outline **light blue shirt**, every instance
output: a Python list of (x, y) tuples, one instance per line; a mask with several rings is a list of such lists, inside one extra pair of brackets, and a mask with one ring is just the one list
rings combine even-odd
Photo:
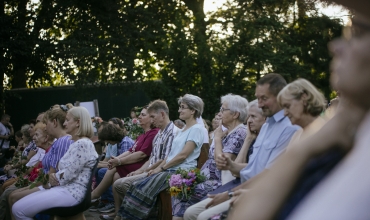
[(116, 157), (118, 152), (117, 149), (117, 144), (115, 144), (113, 145), (108, 143), (106, 151), (105, 159), (106, 158), (108, 159), (113, 156)]
[(197, 124), (194, 125), (185, 131), (181, 130), (180, 130), (177, 135), (173, 140), (171, 150), (167, 158), (166, 163), (170, 161), (183, 150), (187, 142), (190, 141), (194, 142), (196, 146), (194, 150), (182, 163), (172, 167), (168, 169), (171, 170), (177, 170), (178, 168), (187, 169), (195, 168), (197, 165), (197, 161), (196, 161), (200, 154), (200, 150), (202, 145), (203, 145), (204, 138), (203, 125)]
[(277, 157), (284, 151), (293, 135), (301, 127), (297, 126), (293, 126), (289, 118), (284, 116), (284, 111), (282, 110), (273, 115), (272, 117), (268, 118), (262, 127), (260, 132), (253, 146), (253, 152), (249, 159), (249, 162), (246, 167), (241, 170), (240, 173), (241, 181), (244, 182), (258, 174), (270, 166)]

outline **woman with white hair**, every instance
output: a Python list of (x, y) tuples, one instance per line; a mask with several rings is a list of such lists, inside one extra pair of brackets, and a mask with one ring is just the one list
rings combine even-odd
[(153, 208), (156, 206), (157, 196), (160, 192), (169, 188), (167, 181), (168, 177), (174, 173), (180, 168), (183, 169), (191, 169), (197, 167), (197, 161), (196, 161), (200, 154), (200, 150), (204, 139), (203, 125), (198, 124), (196, 119), (199, 118), (203, 111), (204, 102), (198, 96), (187, 94), (178, 99), (179, 107), (179, 118), (185, 121), (186, 125), (177, 135), (173, 140), (171, 150), (166, 160), (163, 161), (156, 169), (149, 171), (148, 175), (149, 176), (132, 184), (126, 194), (116, 220), (120, 216), (126, 219), (146, 219), (151, 217), (155, 218), (158, 216), (151, 216)]
[[(14, 204), (12, 211), (15, 219), (27, 219), (32, 220), (35, 215), (41, 211), (55, 207), (64, 207), (73, 206), (79, 204), (83, 199), (88, 186), (87, 186), (93, 168), (96, 162), (97, 156), (94, 145), (90, 139), (93, 135), (93, 128), (88, 111), (82, 107), (74, 107), (68, 111), (64, 125), (66, 132), (71, 135), (71, 139), (75, 141), (69, 148), (65, 155), (60, 160), (58, 165), (59, 171), (50, 175), (49, 178), (49, 182), (52, 188), (39, 191), (31, 194), (23, 198)], [(37, 205), (34, 204), (36, 200)]]
[(187, 201), (176, 198), (172, 198), (173, 219), (182, 219), (186, 209), (192, 205), (199, 202), (210, 192), (216, 189), (222, 185), (221, 176), (221, 170), (217, 169), (215, 158), (217, 154), (215, 149), (218, 148), (219, 152), (230, 158), (235, 159), (242, 147), (246, 134), (246, 128), (243, 124), (247, 117), (248, 113), (247, 106), (248, 108), (248, 101), (244, 98), (238, 95), (227, 94), (221, 98), (222, 106), (220, 110), (222, 117), (222, 124), (227, 128), (227, 132), (223, 132), (220, 126), (216, 129), (214, 140), (209, 150), (208, 159), (202, 167), (200, 172), (206, 176), (206, 181), (195, 186), (195, 194), (191, 196)]

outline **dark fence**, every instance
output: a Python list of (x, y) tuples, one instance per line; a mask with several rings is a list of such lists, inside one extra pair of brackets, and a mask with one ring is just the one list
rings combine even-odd
[(107, 120), (112, 117), (129, 117), (130, 109), (135, 106), (142, 106), (149, 103), (150, 99), (138, 85), (133, 84), (129, 85), (108, 85), (96, 87), (92, 86), (81, 88), (77, 88), (73, 86), (50, 87), (33, 89), (18, 89), (7, 91), (5, 101), (5, 112), (11, 116), (11, 122), (15, 128), (15, 130), (19, 130), (22, 124), (28, 123), (29, 119), (35, 119), (39, 113), (48, 110), (52, 105), (57, 104), (75, 103), (77, 101), (83, 102), (98, 100), (99, 110), (100, 116), (103, 120)]

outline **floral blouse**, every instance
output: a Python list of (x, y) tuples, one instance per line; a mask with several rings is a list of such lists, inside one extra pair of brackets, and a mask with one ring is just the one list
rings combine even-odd
[[(66, 188), (77, 201), (80, 202), (83, 200), (87, 187), (90, 177), (93, 168), (95, 164), (98, 157), (95, 147), (91, 140), (87, 138), (82, 138), (71, 144), (68, 150), (65, 154), (60, 160), (58, 166), (59, 170), (56, 174), (56, 177), (59, 181), (60, 187)], [(61, 173), (63, 175), (61, 178)]]

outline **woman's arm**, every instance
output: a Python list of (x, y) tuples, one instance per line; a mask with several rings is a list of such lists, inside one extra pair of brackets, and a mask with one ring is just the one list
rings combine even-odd
[(132, 164), (143, 160), (148, 156), (146, 154), (140, 151), (136, 151), (138, 152), (130, 153), (127, 156), (118, 158), (118, 157), (112, 160), (111, 165), (115, 167), (115, 166), (119, 166), (128, 164)]
[(187, 141), (182, 151), (178, 154), (170, 161), (169, 162), (164, 164), (163, 167), (165, 170), (182, 163), (195, 149), (196, 148), (196, 144), (192, 141)]

